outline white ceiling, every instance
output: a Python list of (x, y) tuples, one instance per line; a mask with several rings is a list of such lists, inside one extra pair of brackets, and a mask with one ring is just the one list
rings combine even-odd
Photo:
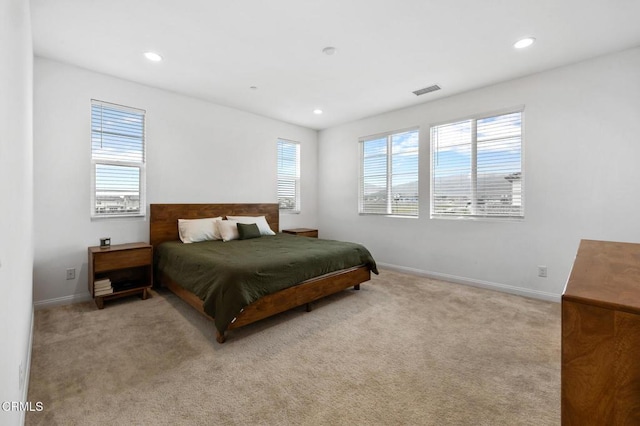
[[(390, 110), (401, 108), (615, 51), (640, 46), (640, 0), (241, 0), (31, 0), (34, 54), (114, 76), (315, 129), (321, 129)], [(515, 50), (512, 43), (524, 36), (536, 36), (537, 42), (526, 50)], [(410, 92), (436, 83), (443, 90), (417, 97)], [(148, 50), (159, 52), (166, 60), (154, 64), (141, 55)], [(332, 56), (323, 55), (322, 48), (333, 45), (339, 51)], [(316, 107), (325, 111), (321, 116), (312, 113)]]

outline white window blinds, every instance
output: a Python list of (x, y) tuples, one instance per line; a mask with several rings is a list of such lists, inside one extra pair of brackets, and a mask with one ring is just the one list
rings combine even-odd
[(279, 207), (281, 211), (296, 213), (300, 212), (300, 143), (280, 139), (277, 141), (278, 163), (277, 171), (278, 175), (278, 181), (277, 186)]
[(145, 111), (100, 101), (92, 100), (91, 111), (92, 195), (91, 213), (93, 217), (136, 216), (145, 214), (144, 190), (145, 172)]
[(359, 213), (364, 214), (378, 214), (389, 215), (418, 216), (419, 208), (418, 192), (419, 146), (419, 134), (418, 129), (402, 131), (362, 138), (360, 140), (361, 166), (359, 192)]
[(470, 119), (431, 127), (432, 188), (431, 193), (431, 217), (487, 217), (520, 218), (524, 217), (524, 177), (522, 167), (522, 110), (498, 115)]

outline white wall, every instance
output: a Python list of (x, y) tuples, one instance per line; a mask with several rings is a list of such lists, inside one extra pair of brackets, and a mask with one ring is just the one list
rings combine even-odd
[[(640, 190), (640, 77), (640, 48), (607, 56), (354, 122), (319, 132), (319, 202), (320, 232), (322, 237), (360, 241), (369, 247), (378, 262), (473, 284), (491, 286), (527, 295), (556, 299), (563, 291), (580, 239), (592, 239), (640, 242)], [(523, 222), (506, 223), (497, 221), (447, 220), (429, 219), (429, 128), (431, 124), (511, 107), (525, 104), (525, 153), (526, 217)], [(420, 125), (420, 217), (416, 219), (358, 216), (358, 138), (363, 136)], [(537, 278), (537, 265), (548, 266), (548, 278)]]
[[(33, 57), (29, 3), (21, 0), (0, 1), (0, 192), (1, 196), (0, 221), (2, 232), (0, 239), (0, 402), (23, 401), (26, 397), (29, 361), (31, 349), (30, 340), (32, 325), (33, 210), (32, 103), (32, 87)], [(0, 425), (22, 424), (25, 412), (0, 410)], [(20, 364), (25, 371), (22, 385), (19, 374)]]
[[(130, 219), (90, 220), (90, 102), (92, 98), (139, 108), (146, 110), (147, 147), (147, 203), (190, 203), (277, 202), (277, 163), (276, 141), (278, 137), (301, 142), (301, 176), (302, 212), (297, 215), (281, 215), (281, 227), (317, 226), (317, 132), (312, 130), (81, 69), (42, 58), (36, 58), (34, 70), (34, 177), (35, 219), (34, 298), (37, 304), (69, 301), (87, 298), (87, 247), (99, 244), (99, 237), (112, 237), (112, 244), (148, 240), (148, 220)], [(66, 281), (66, 268), (77, 268), (76, 279)]]

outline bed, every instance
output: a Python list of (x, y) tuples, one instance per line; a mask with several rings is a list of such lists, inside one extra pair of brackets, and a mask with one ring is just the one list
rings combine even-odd
[[(234, 216), (264, 216), (272, 231), (279, 231), (279, 204), (150, 204), (150, 242), (154, 248), (154, 277), (156, 285), (166, 287), (200, 312), (213, 320), (216, 328), (216, 340), (223, 344), (229, 331), (304, 304), (311, 311), (311, 302), (352, 287), (358, 291), (361, 283), (369, 280), (371, 272), (377, 273), (375, 262), (366, 248), (358, 244), (281, 234), (246, 240), (223, 241), (207, 241), (183, 245), (179, 239), (178, 220)], [(249, 271), (241, 268), (245, 264), (254, 268)]]

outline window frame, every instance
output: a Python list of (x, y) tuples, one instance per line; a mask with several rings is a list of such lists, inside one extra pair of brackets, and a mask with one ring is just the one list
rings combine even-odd
[[(419, 192), (420, 178), (420, 126), (413, 126), (411, 127), (361, 137), (358, 139), (359, 159), (358, 198), (358, 214), (362, 216), (380, 216), (404, 218), (419, 218), (420, 210), (420, 196)], [(392, 167), (393, 161), (393, 136), (416, 131), (418, 142), (416, 149), (417, 160), (416, 183), (416, 198), (417, 206), (415, 214), (411, 214), (393, 213), (392, 201), (393, 202), (392, 190), (393, 183), (392, 179), (393, 175)], [(387, 201), (386, 212), (381, 212), (363, 211), (364, 205), (364, 173), (365, 169), (364, 144), (368, 141), (378, 140), (386, 137), (387, 142), (386, 153), (386, 181)]]
[[(279, 206), (279, 212), (289, 214), (300, 214), (301, 210), (301, 144), (300, 142), (278, 137), (276, 147), (277, 145), (277, 198)], [(280, 143), (285, 144), (294, 145), (296, 148), (296, 176), (292, 178), (291, 176), (285, 176), (280, 174)], [(282, 179), (293, 180), (295, 189), (294, 202), (295, 204), (293, 209), (283, 208), (280, 205), (280, 180)]]
[[(133, 218), (146, 217), (146, 161), (147, 157), (146, 116), (146, 110), (142, 109), (96, 99), (91, 99), (90, 106), (90, 152), (91, 176), (90, 183), (91, 187), (90, 196), (90, 215), (91, 219), (102, 219)], [(98, 159), (94, 158), (93, 145), (93, 106), (98, 105), (122, 112), (129, 112), (142, 115), (142, 160), (139, 162), (135, 161), (115, 160)], [(129, 167), (138, 169), (139, 177), (138, 185), (139, 195), (139, 211), (116, 214), (112, 213), (98, 213), (96, 207), (97, 198), (96, 175), (96, 170), (99, 165)]]
[[(430, 219), (461, 220), (474, 220), (508, 222), (516, 222), (525, 220), (525, 105), (520, 105), (512, 107), (468, 116), (461, 118), (429, 124), (430, 180)], [(521, 215), (454, 214), (450, 214), (434, 213), (435, 204), (434, 200), (435, 194), (434, 186), (435, 182), (435, 155), (433, 135), (434, 128), (441, 126), (454, 124), (466, 121), (473, 120), (472, 127), (473, 131), (471, 143), (472, 158), (476, 159), (470, 166), (470, 172), (474, 174), (471, 178), (472, 185), (471, 192), (476, 199), (476, 203), (472, 202), (472, 207), (477, 206), (477, 171), (478, 167), (477, 156), (477, 122), (484, 119), (506, 115), (515, 113), (520, 113), (520, 177), (521, 187), (520, 191)]]

